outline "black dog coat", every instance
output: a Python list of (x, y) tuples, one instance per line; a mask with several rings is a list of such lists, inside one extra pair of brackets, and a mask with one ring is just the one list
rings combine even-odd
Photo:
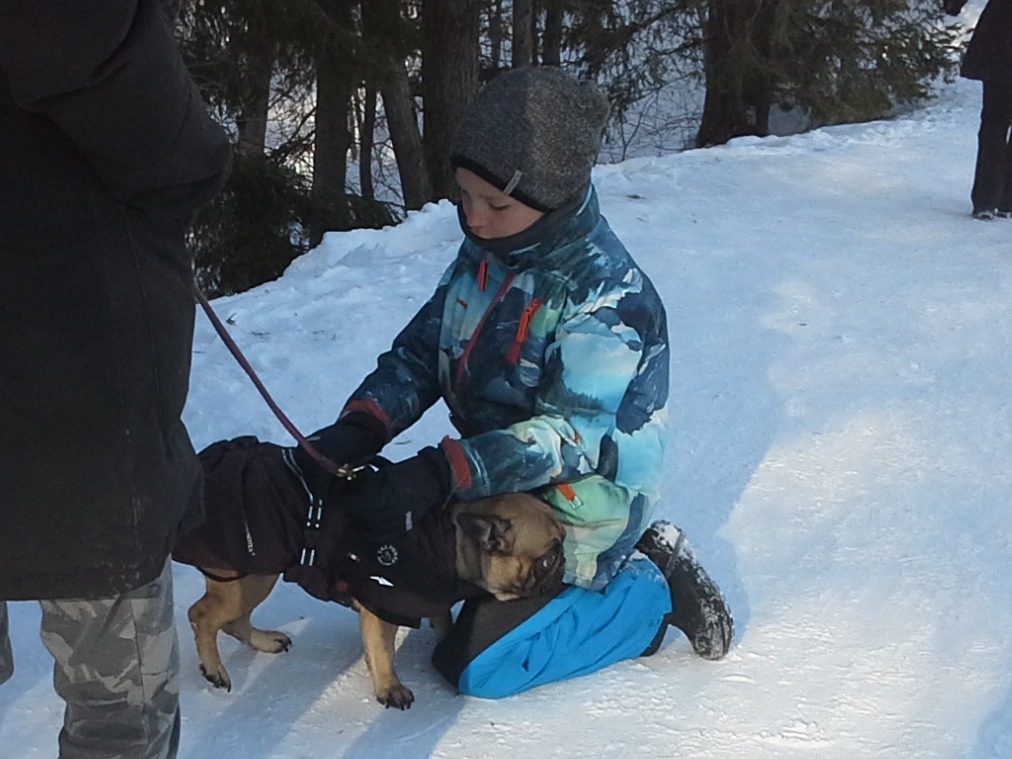
[(484, 594), (485, 590), (455, 578), (456, 532), (447, 509), (431, 509), (411, 530), (394, 540), (378, 544), (370, 541), (353, 519), (340, 510), (339, 491), (324, 507), (321, 527), (316, 537), (316, 558), (312, 566), (299, 565), (306, 541), (305, 525), (312, 500), (301, 478), (286, 465), (282, 447), (248, 436), (214, 443), (199, 453), (205, 476), (205, 522), (179, 537), (172, 559), (209, 571), (229, 569), (246, 574), (283, 574), (286, 581), (297, 583), (315, 597), (349, 606), (353, 598), (386, 622), (418, 628), (421, 617), (434, 617), (446, 612), (455, 602)]

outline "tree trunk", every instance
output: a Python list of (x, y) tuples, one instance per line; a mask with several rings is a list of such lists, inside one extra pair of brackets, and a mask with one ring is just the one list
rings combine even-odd
[(772, 60), (773, 26), (778, 4), (773, 0), (753, 0), (749, 2), (722, 0), (710, 0), (704, 32), (704, 52), (706, 87), (703, 115), (696, 142), (699, 147), (725, 143), (736, 136), (749, 135), (766, 136), (769, 132), (769, 115), (773, 100), (774, 80), (767, 68)]
[(749, 88), (747, 98), (753, 110), (752, 119), (753, 133), (759, 136), (769, 136), (769, 116), (773, 101), (773, 86), (772, 79), (768, 76), (755, 76)]
[(383, 55), (379, 87), (385, 118), (397, 165), (403, 202), (406, 209), (415, 211), (435, 198), (432, 191), (427, 169), (414, 99), (411, 91), (398, 30), (401, 10), (399, 0), (369, 0), (362, 4), (363, 37)]
[[(488, 11), (489, 16), (488, 33), (490, 53), (489, 58), (489, 67), (492, 72), (498, 72), (502, 63), (502, 57), (504, 37), (504, 28), (502, 0), (493, 0)], [(484, 73), (480, 74), (484, 78)]]
[(785, 0), (758, 0), (758, 7), (754, 16), (753, 27), (754, 47), (763, 65), (750, 79), (745, 98), (754, 108), (754, 119), (755, 133), (760, 136), (769, 135), (769, 116), (773, 103), (776, 78), (771, 69), (775, 64), (779, 52), (789, 55), (790, 51), (778, 51), (777, 21)]
[(423, 138), (426, 161), (436, 197), (456, 198), (456, 187), (449, 164), (449, 148), (463, 105), (476, 95), (478, 85), (479, 21), (479, 3), (475, 0), (422, 0), (422, 67), (424, 110), (424, 134)]
[(371, 168), (376, 120), (377, 96), (376, 89), (369, 85), (365, 90), (362, 105), (363, 111), (359, 129), (360, 148), (359, 155), (359, 171), (360, 193), (363, 198), (370, 200), (375, 199), (375, 195)]
[[(316, 247), (322, 240), (324, 232), (348, 227), (350, 221), (346, 197), (347, 155), (352, 140), (348, 128), (351, 88), (346, 61), (335, 60), (335, 56), (326, 53), (317, 60), (317, 82), (315, 120), (315, 139), (311, 197), (313, 209), (313, 217), (310, 223), (310, 244)], [(351, 27), (351, 0), (327, 0), (319, 4), (330, 17), (343, 26)]]
[(381, 90), (388, 128), (395, 153), (405, 208), (414, 211), (438, 197), (434, 192), (425, 158), (425, 153), (407, 75), (402, 63), (398, 67), (388, 85)]
[(564, 13), (561, 0), (545, 0), (545, 23), (543, 36), (542, 57), (542, 64), (550, 66), (561, 66), (561, 58)]
[(246, 76), (243, 82), (243, 100), (236, 118), (237, 133), (238, 131), (236, 150), (239, 154), (262, 156), (265, 150), (266, 133), (274, 59), (274, 45), (267, 42), (255, 56), (251, 54), (247, 59)]
[(533, 6), (533, 0), (513, 0), (512, 29), (512, 65), (514, 69), (530, 66), (533, 62), (534, 42), (533, 23), (534, 19)]
[(743, 74), (736, 58), (736, 46), (741, 43), (742, 24), (740, 3), (727, 0), (710, 0), (704, 28), (704, 67), (706, 87), (702, 117), (696, 140), (697, 148), (725, 143), (730, 139), (743, 133), (748, 120), (742, 96)]

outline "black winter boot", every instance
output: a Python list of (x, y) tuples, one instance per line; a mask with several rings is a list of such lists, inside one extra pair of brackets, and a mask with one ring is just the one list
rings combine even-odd
[[(663, 519), (655, 523), (644, 533), (636, 547), (659, 567), (667, 580), (671, 593), (672, 609), (665, 621), (682, 631), (690, 641), (696, 654), (707, 660), (719, 660), (727, 654), (733, 637), (733, 618), (719, 588), (693, 556), (681, 530)], [(657, 638), (645, 654), (653, 653), (663, 636), (663, 628)]]

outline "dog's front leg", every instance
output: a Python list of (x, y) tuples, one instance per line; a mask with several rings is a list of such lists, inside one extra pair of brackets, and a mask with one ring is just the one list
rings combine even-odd
[(397, 626), (384, 621), (357, 603), (355, 604), (360, 616), (360, 626), (365, 652), (366, 663), (372, 680), (375, 694), (378, 701), (388, 708), (395, 707), (403, 710), (411, 707), (414, 699), (412, 691), (401, 683), (394, 670), (393, 663)]
[(451, 611), (449, 609), (442, 615), (430, 617), (429, 622), (440, 638), (445, 638), (449, 633), (453, 625), (453, 619)]

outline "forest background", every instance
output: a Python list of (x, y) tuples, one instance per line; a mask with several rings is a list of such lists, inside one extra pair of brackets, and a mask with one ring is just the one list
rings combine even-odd
[(279, 277), (292, 260), (320, 243), (326, 231), (381, 227), (401, 221), (407, 212), (456, 193), (446, 158), (459, 112), (486, 81), (505, 69), (534, 65), (555, 65), (599, 82), (613, 105), (602, 160), (613, 161), (723, 144), (736, 136), (792, 133), (821, 126), (879, 119), (918, 105), (931, 96), (933, 82), (954, 77), (965, 31), (945, 18), (937, 0), (451, 0), (185, 0), (177, 31), (187, 62), (217, 120), (230, 131), (236, 148), (235, 167), (225, 192), (197, 218), (190, 235), (202, 284), (211, 295), (234, 294)]

